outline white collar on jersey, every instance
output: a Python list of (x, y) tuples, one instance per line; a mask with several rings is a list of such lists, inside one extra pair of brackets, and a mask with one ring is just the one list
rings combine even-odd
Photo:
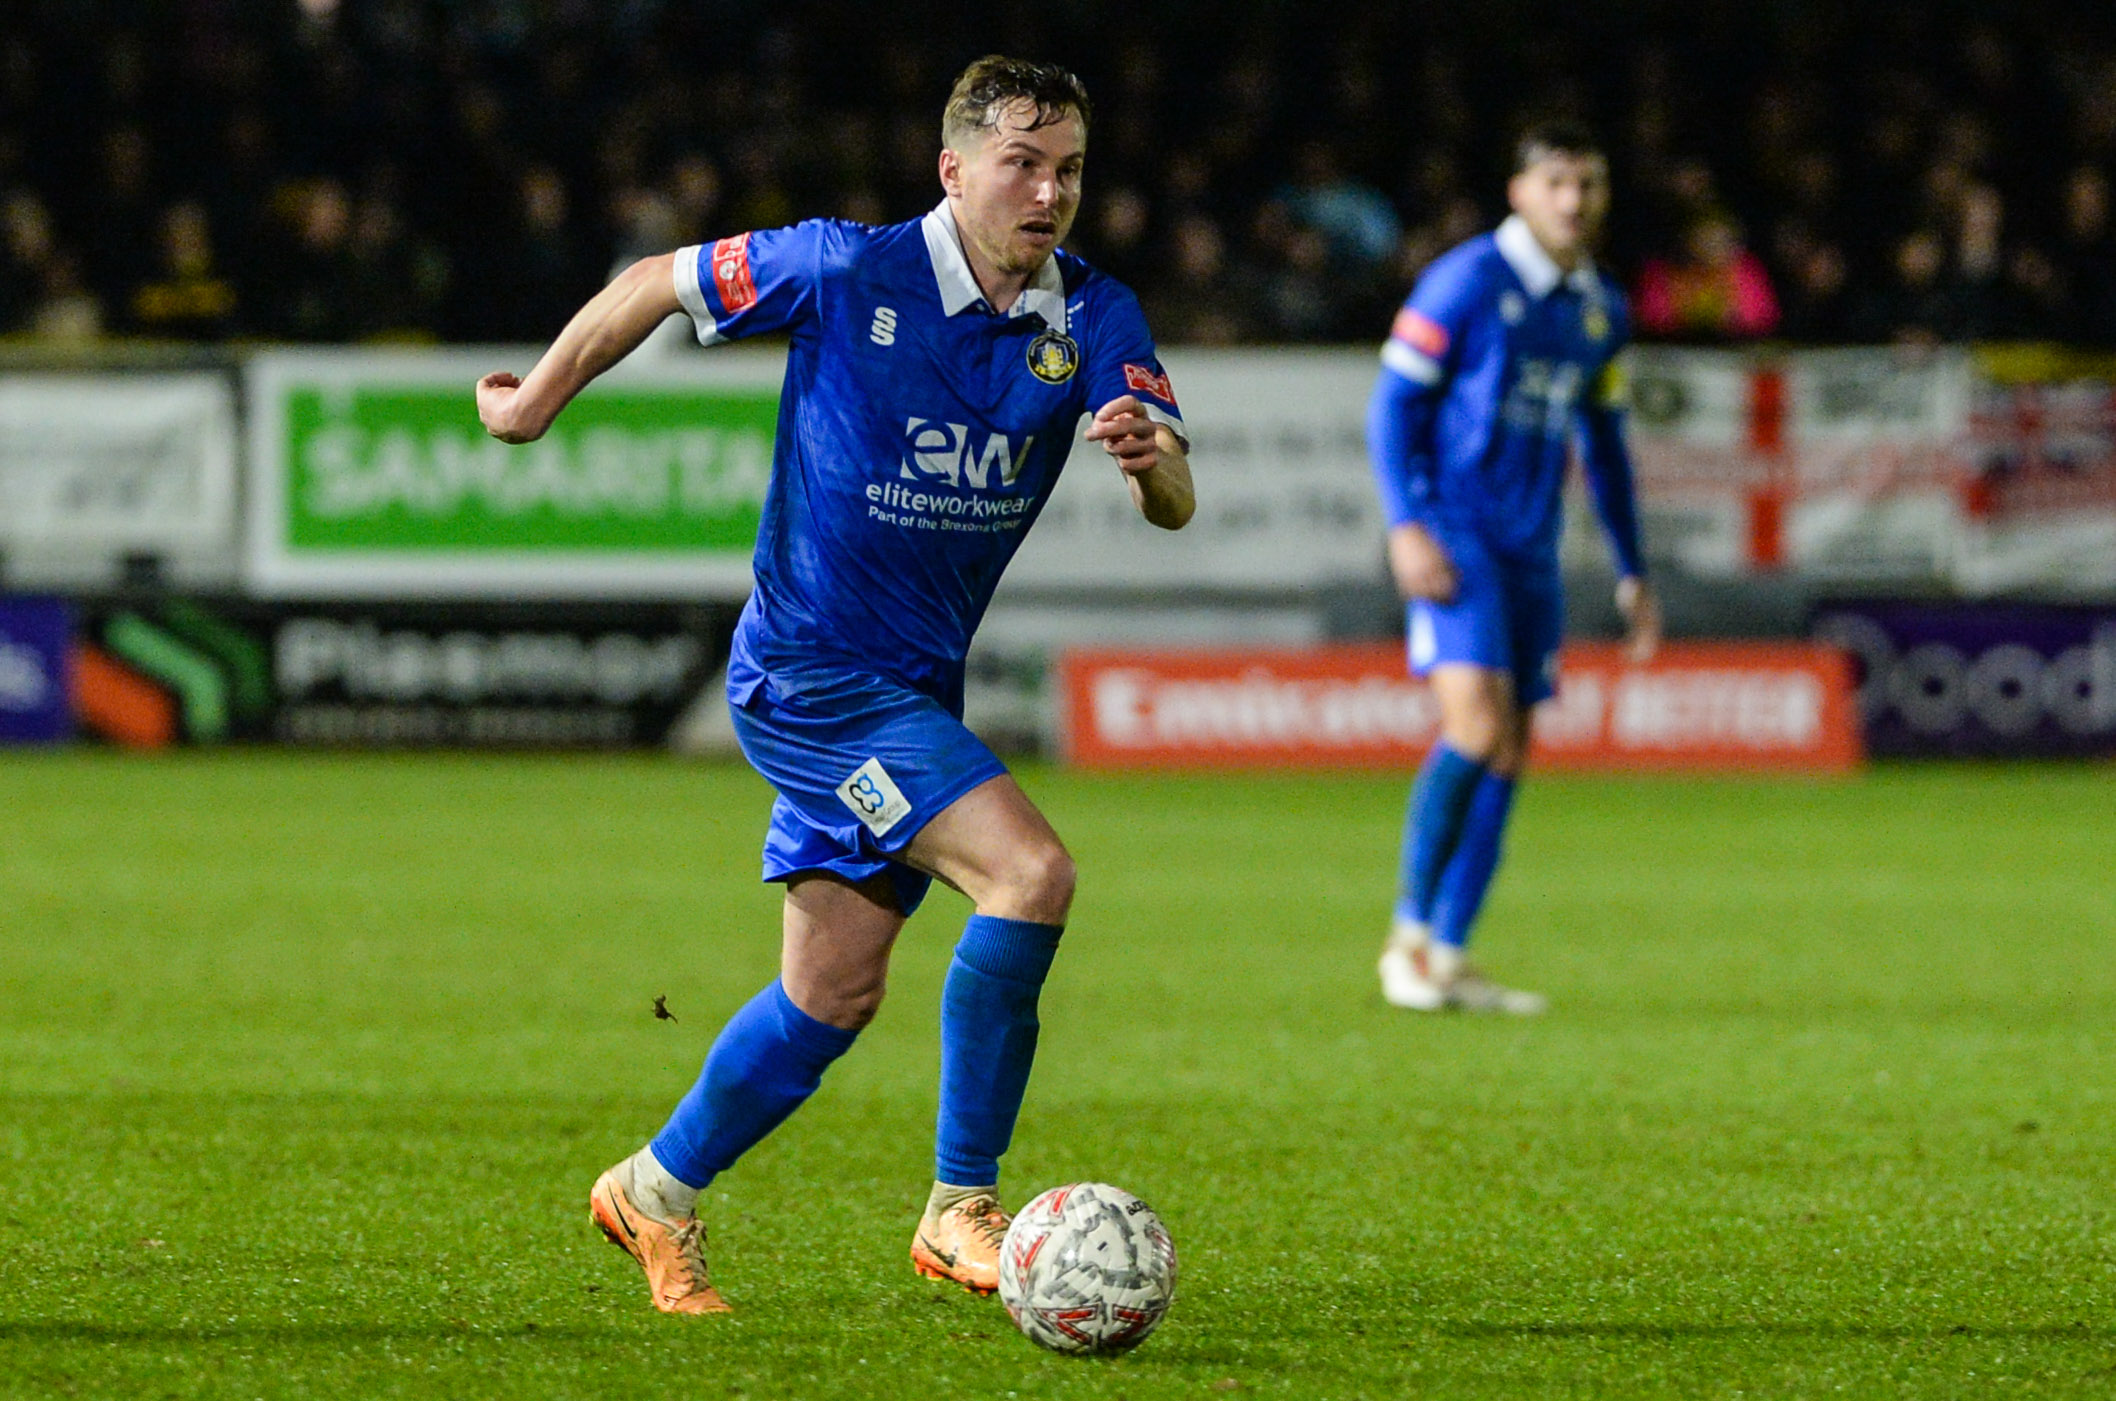
[[(951, 317), (975, 305), (985, 304), (985, 297), (969, 265), (948, 203), (945, 199), (922, 220), (923, 232), (933, 266), (944, 312)], [(1054, 256), (1049, 257), (1009, 309), (1008, 316), (1038, 313), (1052, 330), (1065, 335), (1067, 327), (1067, 308), (1062, 273)]]
[(1583, 295), (1596, 290), (1594, 267), (1591, 259), (1583, 255), (1579, 264), (1570, 274), (1565, 273), (1537, 240), (1520, 215), (1508, 216), (1497, 228), (1494, 237), (1498, 249), (1532, 297), (1540, 299), (1548, 295), (1562, 280)]

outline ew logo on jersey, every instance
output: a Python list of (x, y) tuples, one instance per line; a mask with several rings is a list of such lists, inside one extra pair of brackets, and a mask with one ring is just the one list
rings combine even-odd
[(876, 838), (882, 837), (912, 811), (912, 807), (878, 759), (870, 758), (837, 787), (836, 793)]
[(736, 237), (719, 239), (713, 246), (711, 260), (714, 280), (727, 313), (733, 314), (753, 305), (757, 299), (748, 253), (751, 234), (746, 232)]
[(1429, 358), (1437, 360), (1444, 356), (1450, 343), (1450, 337), (1443, 327), (1417, 310), (1407, 307), (1399, 312), (1392, 326), (1392, 336)]
[(1150, 393), (1171, 404), (1176, 402), (1168, 376), (1149, 367), (1126, 363), (1123, 367), (1126, 384), (1132, 390)]
[(979, 435), (967, 425), (914, 417), (906, 421), (906, 452), (898, 474), (905, 479), (938, 478), (957, 488), (967, 485), (976, 490), (1012, 486), (1025, 466), (1035, 435), (1025, 436), (1018, 444), (1002, 433)]

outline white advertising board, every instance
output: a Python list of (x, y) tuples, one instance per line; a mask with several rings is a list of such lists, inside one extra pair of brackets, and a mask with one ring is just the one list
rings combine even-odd
[(15, 585), (103, 583), (126, 555), (153, 555), (174, 573), (196, 583), (232, 579), (237, 527), (237, 436), (234, 396), (225, 378), (212, 374), (27, 374), (0, 376), (0, 550), (8, 554), (10, 579)]

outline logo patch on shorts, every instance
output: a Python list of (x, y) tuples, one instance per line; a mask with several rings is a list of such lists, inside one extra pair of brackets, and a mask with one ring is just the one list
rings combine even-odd
[(1426, 608), (1421, 606), (1414, 609), (1411, 616), (1409, 650), (1412, 666), (1421, 669), (1431, 667), (1437, 659), (1438, 646), (1432, 619)]
[(870, 758), (857, 769), (834, 791), (876, 838), (882, 837), (911, 812), (912, 805), (903, 795), (879, 760)]

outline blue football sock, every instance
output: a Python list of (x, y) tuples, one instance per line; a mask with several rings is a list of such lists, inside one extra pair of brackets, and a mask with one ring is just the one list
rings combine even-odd
[(1400, 920), (1431, 924), (1442, 874), (1457, 847), (1477, 784), (1488, 770), (1442, 741), (1435, 744), (1419, 774), (1411, 794), (1402, 851), (1399, 892), (1395, 913)]
[(655, 1158), (678, 1180), (700, 1189), (778, 1126), (816, 1090), (825, 1069), (851, 1046), (858, 1033), (821, 1022), (797, 1008), (777, 978), (734, 1015), (714, 1042), (699, 1078), (650, 1145)]
[(1513, 778), (1488, 771), (1476, 786), (1458, 844), (1441, 877), (1433, 909), (1432, 938), (1458, 948), (1465, 946), (1499, 862), (1503, 836), (1516, 786)]
[(941, 1021), (941, 1063), (935, 1180), (955, 1186), (983, 1186), (997, 1183), (998, 1160), (1008, 1147), (1030, 1073), (1038, 1035), (1037, 1002), (1063, 927), (973, 914), (959, 942), (944, 985)]

